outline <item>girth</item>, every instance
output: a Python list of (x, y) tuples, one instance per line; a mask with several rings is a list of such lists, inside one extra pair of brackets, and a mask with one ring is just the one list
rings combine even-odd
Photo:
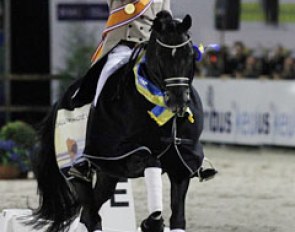
[(192, 141), (194, 140), (181, 138), (173, 137), (162, 137), (160, 138), (161, 142), (162, 142), (166, 144), (170, 144), (181, 145), (181, 144), (186, 145), (191, 145), (195, 142)]

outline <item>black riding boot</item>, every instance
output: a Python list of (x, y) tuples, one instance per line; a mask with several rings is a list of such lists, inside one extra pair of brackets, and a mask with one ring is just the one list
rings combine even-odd
[(80, 222), (84, 224), (89, 232), (98, 231), (102, 231), (102, 225), (101, 218), (96, 209), (92, 209), (88, 207), (87, 209), (85, 208), (83, 208), (80, 220)]
[(215, 177), (215, 175), (219, 172), (214, 168), (206, 168), (200, 167), (198, 171), (195, 175), (197, 177), (198, 177), (200, 182), (206, 181), (211, 179)]

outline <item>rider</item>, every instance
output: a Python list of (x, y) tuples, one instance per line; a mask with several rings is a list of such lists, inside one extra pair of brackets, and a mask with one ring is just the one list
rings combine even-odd
[[(114, 72), (127, 63), (136, 44), (147, 41), (149, 40), (151, 25), (152, 27), (152, 21), (156, 16), (157, 13), (163, 10), (171, 12), (170, 5), (170, 0), (108, 0), (110, 14), (103, 32), (101, 41), (92, 57), (92, 65), (101, 60), (101, 58), (107, 56), (107, 59), (101, 72), (97, 85), (96, 94), (92, 105), (95, 107), (100, 94), (106, 81)], [(146, 168), (144, 174), (147, 191), (147, 195), (149, 212), (151, 216), (150, 219), (162, 220), (161, 216), (162, 206), (162, 181), (161, 177), (162, 171), (159, 164), (157, 169), (154, 163), (151, 168)], [(216, 172), (214, 168), (200, 168), (199, 172), (195, 175), (198, 175), (200, 179), (208, 179), (214, 176)], [(79, 166), (75, 166), (75, 170), (79, 172)]]
[(95, 107), (99, 95), (108, 77), (114, 72), (122, 66), (127, 63), (136, 44), (143, 42), (148, 41), (150, 36), (150, 30), (152, 25), (152, 21), (161, 10), (165, 10), (171, 12), (170, 7), (170, 0), (142, 0), (138, 1), (130, 0), (108, 0), (110, 10), (110, 14), (103, 32), (101, 41), (92, 57), (92, 65), (99, 61), (103, 56), (107, 55), (108, 57), (98, 81), (95, 99), (93, 101)]

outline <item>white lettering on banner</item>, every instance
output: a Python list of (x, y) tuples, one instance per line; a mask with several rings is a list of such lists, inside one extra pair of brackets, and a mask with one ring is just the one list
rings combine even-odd
[(201, 138), (204, 141), (256, 145), (268, 145), (295, 146), (295, 107), (294, 103), (295, 95), (295, 83), (291, 81), (243, 80), (231, 80), (209, 79), (196, 79), (193, 84), (199, 93), (203, 103), (204, 111), (204, 130)]

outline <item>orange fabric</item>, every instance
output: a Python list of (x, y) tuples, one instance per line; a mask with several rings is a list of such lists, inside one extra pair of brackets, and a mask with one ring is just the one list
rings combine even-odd
[(102, 53), (103, 49), (103, 42), (108, 32), (112, 30), (108, 30), (108, 28), (113, 27), (123, 22), (130, 20), (140, 14), (147, 6), (152, 0), (141, 0), (135, 3), (134, 2), (135, 10), (133, 14), (127, 14), (125, 11), (124, 6), (121, 10), (117, 11), (110, 15), (106, 24), (106, 28), (102, 34), (102, 40), (99, 44), (96, 50), (91, 59), (91, 62), (94, 63), (99, 59)]
[(103, 42), (100, 42), (100, 43), (97, 48), (91, 59), (91, 62), (94, 63), (96, 62), (101, 55), (102, 53)]
[(114, 26), (120, 23), (131, 19), (135, 16), (142, 12), (145, 8), (151, 1), (152, 0), (140, 0), (140, 1), (134, 4), (135, 8), (135, 12), (132, 14), (126, 14), (124, 8), (110, 15), (106, 25), (108, 27), (106, 28)]

